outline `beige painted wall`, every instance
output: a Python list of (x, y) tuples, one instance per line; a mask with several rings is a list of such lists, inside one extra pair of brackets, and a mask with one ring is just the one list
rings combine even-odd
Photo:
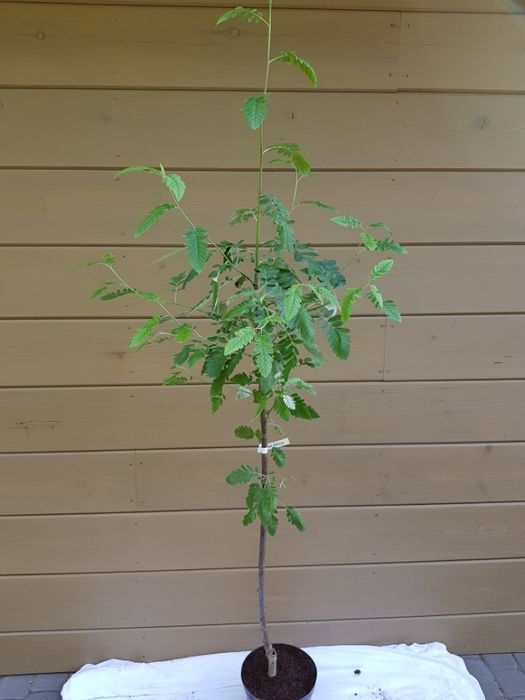
[[(228, 212), (253, 195), (256, 143), (239, 116), (243, 94), (259, 87), (261, 32), (251, 24), (214, 29), (215, 2), (134, 4), (0, 3), (0, 267), (0, 673), (61, 671), (111, 656), (148, 659), (250, 647), (258, 643), (255, 619), (255, 530), (240, 527), (241, 493), (224, 485), (224, 472), (253, 454), (232, 437), (238, 405), (209, 420), (205, 385), (169, 389), (159, 386), (170, 358), (164, 347), (135, 354), (126, 349), (129, 332), (150, 310), (124, 299), (109, 307), (86, 300), (99, 276), (67, 266), (110, 249), (118, 253), (121, 269), (138, 283), (161, 288), (158, 275), (148, 264), (180, 239), (167, 223), (137, 242), (130, 232), (158, 195), (156, 184), (140, 178), (115, 181), (112, 174), (124, 164), (158, 162), (183, 171), (189, 184), (188, 204), (200, 222), (224, 237)], [(276, 6), (276, 47), (296, 48), (318, 66), (321, 90), (314, 93), (286, 66), (276, 69), (270, 137), (306, 143), (321, 178), (305, 185), (304, 195), (327, 199), (359, 216), (385, 219), (410, 250), (385, 285), (407, 316), (400, 328), (373, 313), (353, 319), (353, 358), (348, 366), (330, 361), (318, 376), (321, 422), (290, 426), (289, 500), (304, 508), (309, 534), (302, 536), (283, 528), (269, 550), (269, 612), (276, 638), (301, 644), (443, 640), (457, 653), (525, 650), (522, 631), (525, 617), (525, 429), (525, 325), (523, 311), (525, 143), (525, 16), (511, 13), (505, 0), (332, 0), (289, 0)], [(310, 212), (297, 219), (305, 237), (345, 259), (348, 237), (323, 228), (322, 217)], [(287, 173), (272, 173), (267, 181), (278, 194), (289, 186)]]

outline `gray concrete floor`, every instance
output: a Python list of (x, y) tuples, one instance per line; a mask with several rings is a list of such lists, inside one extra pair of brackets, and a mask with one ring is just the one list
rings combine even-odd
[[(487, 700), (525, 700), (525, 653), (506, 654), (474, 655), (463, 657), (470, 673), (478, 679)], [(66, 681), (71, 674), (59, 673), (57, 674), (45, 674), (6, 676), (0, 676), (0, 700), (61, 700), (60, 691)]]

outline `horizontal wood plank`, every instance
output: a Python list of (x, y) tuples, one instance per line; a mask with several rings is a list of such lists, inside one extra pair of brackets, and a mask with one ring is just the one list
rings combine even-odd
[(459, 14), (407, 13), (402, 17), (401, 44), (400, 87), (404, 89), (447, 90), (524, 91), (525, 53), (522, 48), (525, 40), (525, 24), (521, 15)]
[[(0, 386), (37, 386), (159, 384), (170, 374), (173, 355), (178, 348), (170, 343), (153, 344), (144, 351), (129, 350), (129, 341), (136, 327), (140, 325), (140, 320), (65, 321), (0, 321), (0, 355), (3, 361), (0, 367)], [(352, 361), (345, 365), (333, 355), (325, 342), (320, 343), (328, 359), (325, 365), (316, 370), (306, 368), (300, 373), (304, 378), (322, 381), (336, 381), (343, 377), (347, 380), (377, 380), (383, 378), (385, 321), (379, 318), (355, 318), (353, 324)], [(197, 320), (196, 325), (200, 332), (212, 333), (211, 325)], [(210, 383), (208, 378), (196, 372), (191, 382)]]
[[(112, 7), (100, 5), (30, 5), (11, 3), (0, 5), (0, 23), (4, 31), (0, 48), (0, 84), (17, 86), (143, 87), (152, 88), (263, 88), (265, 73), (265, 26), (235, 21), (215, 28), (215, 21), (224, 8)], [(272, 40), (274, 55), (292, 46), (299, 54), (307, 56), (317, 70), (321, 87), (325, 89), (395, 89), (398, 84), (400, 14), (372, 12), (299, 12), (279, 9), (274, 15)], [(312, 86), (300, 72), (275, 63), (271, 75), (272, 88), (306, 89)]]
[[(119, 451), (90, 453), (10, 454), (0, 455), (0, 480), (4, 486), (0, 492), (0, 515), (186, 510), (240, 507), (239, 491), (225, 484), (224, 476), (237, 464), (250, 462), (253, 457), (253, 448), (233, 448), (185, 450)], [(525, 444), (484, 444), (357, 447), (291, 447), (287, 450), (286, 499), (298, 506), (333, 506), (484, 502), (525, 500), (525, 488), (522, 465), (525, 457)]]
[[(277, 8), (331, 9), (397, 11), (403, 10), (416, 11), (457, 12), (512, 13), (524, 12), (523, 0), (275, 0), (274, 6)], [(105, 0), (102, 4), (107, 5), (134, 4), (155, 6), (160, 5), (183, 7), (204, 7), (211, 6), (216, 7), (217, 0)], [(261, 3), (257, 0), (245, 0), (244, 5), (250, 7), (260, 7)], [(75, 0), (75, 4), (91, 4), (93, 0)], [(19, 2), (44, 2), (44, 0), (19, 0)], [(70, 3), (70, 0), (55, 0), (57, 4)]]
[[(201, 654), (254, 648), (260, 643), (256, 624), (245, 625), (139, 628), (123, 630), (97, 630), (0, 634), (0, 673), (38, 673), (76, 670), (85, 663), (98, 663), (110, 658), (123, 658), (138, 661), (149, 661)], [(524, 613), (438, 616), (377, 619), (340, 620), (324, 622), (273, 623), (269, 626), (274, 637), (280, 641), (305, 647), (323, 645), (346, 644), (369, 644), (426, 643), (439, 638), (452, 653), (464, 654), (506, 652), (511, 648), (517, 651), (525, 650), (523, 638)]]
[[(300, 199), (320, 199), (364, 221), (385, 221), (397, 238), (405, 243), (490, 243), (525, 242), (525, 204), (522, 194), (525, 188), (525, 173), (515, 172), (324, 172), (301, 182), (299, 193)], [(136, 226), (156, 203), (164, 200), (166, 193), (156, 177), (136, 175), (114, 180), (114, 172), (65, 170), (0, 170), (0, 203), (4, 224), (0, 232), (0, 244), (107, 245), (146, 245), (153, 243), (169, 245), (180, 239), (172, 218), (161, 219), (150, 235), (135, 239), (132, 234)], [(248, 225), (233, 231), (228, 222), (231, 212), (240, 206), (250, 206), (256, 197), (257, 173), (217, 172), (182, 172), (188, 186), (184, 202), (192, 218), (219, 238), (230, 238), (234, 235), (254, 240), (254, 227)], [(330, 213), (305, 205), (295, 211), (296, 228), (302, 239), (319, 244), (340, 244), (349, 240), (347, 232), (329, 222)], [(294, 178), (288, 173), (267, 173), (265, 188), (289, 202)]]
[(525, 316), (488, 316), (481, 315), (453, 317), (406, 317), (401, 325), (389, 321), (386, 341), (385, 380), (457, 379), (525, 378), (525, 357), (522, 350), (525, 345)]
[[(113, 167), (122, 165), (163, 162), (166, 167), (203, 169), (212, 168), (257, 168), (255, 137), (244, 124), (240, 107), (247, 94), (239, 92), (139, 91), (4, 89), (0, 91), (0, 128), (2, 134), (10, 135), (1, 142), (0, 166), (43, 167)], [(272, 116), (267, 129), (268, 141), (292, 141), (304, 144), (316, 168), (355, 169), (429, 168), (434, 169), (522, 169), (523, 134), (521, 129), (525, 116), (525, 95), (393, 94), (363, 93), (349, 94), (295, 93), (274, 93), (272, 97)], [(214, 116), (213, 129), (208, 119), (211, 112)], [(326, 127), (319, 133), (319, 123)]]
[[(179, 386), (173, 387), (0, 389), (0, 443), (4, 452), (22, 452), (119, 449), (144, 449), (234, 446), (233, 427), (246, 421), (245, 403), (230, 399), (212, 421), (208, 419), (209, 391), (206, 386)], [(312, 445), (335, 444), (359, 444), (523, 441), (522, 413), (525, 407), (525, 381), (502, 381), (474, 382), (334, 383), (320, 388), (319, 394), (312, 402), (322, 418), (306, 424), (297, 420), (290, 423), (288, 431), (292, 444)]]
[[(256, 597), (256, 571), (240, 570), (168, 572), (121, 574), (90, 574), (59, 576), (9, 576), (0, 578), (0, 596), (12, 602), (0, 612), (0, 632), (183, 626), (249, 623), (253, 622)], [(291, 568), (269, 569), (267, 585), (268, 618), (270, 622), (322, 621), (342, 619), (513, 612), (525, 606), (525, 560), (499, 561)]]
[[(0, 570), (1, 575), (65, 573), (145, 571), (255, 567), (258, 529), (241, 527), (242, 510), (198, 512), (28, 516), (2, 516), (0, 532), (2, 555)], [(339, 508), (303, 508), (302, 512), (308, 529), (308, 536), (304, 536), (284, 522), (268, 553), (268, 566), (312, 566), (364, 563), (407, 562), (522, 557), (525, 531), (525, 503), (513, 504), (496, 504)], [(220, 543), (210, 536), (210, 532), (221, 532)], [(239, 507), (243, 500), (239, 491)], [(187, 542), (191, 531), (191, 547)]]
[[(412, 248), (408, 256), (397, 256), (393, 272), (380, 283), (384, 296), (395, 300), (403, 314), (518, 313), (523, 312), (521, 275), (525, 262), (525, 246), (457, 246), (451, 249), (447, 247), (420, 246)], [(10, 247), (2, 250), (0, 266), (0, 318), (56, 318), (147, 317), (157, 312), (154, 305), (129, 295), (110, 302), (89, 299), (93, 291), (108, 279), (108, 272), (102, 269), (73, 269), (76, 264), (86, 260), (94, 260), (107, 252), (108, 248), (41, 248), (36, 255), (24, 247)], [(167, 248), (110, 248), (117, 258), (117, 269), (126, 282), (139, 289), (153, 290), (166, 300), (169, 294), (169, 277), (188, 268), (183, 254), (155, 265), (151, 264), (166, 252)], [(184, 292), (179, 292), (178, 303), (195, 303), (207, 290), (207, 277), (201, 276)], [(354, 284), (366, 283), (368, 272), (378, 256), (365, 255), (352, 267)], [(325, 254), (345, 265), (354, 254), (347, 248), (330, 248)], [(356, 315), (376, 314), (376, 310), (365, 299), (355, 306)]]

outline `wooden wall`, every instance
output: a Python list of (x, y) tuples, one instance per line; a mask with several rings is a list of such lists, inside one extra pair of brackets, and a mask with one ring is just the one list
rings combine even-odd
[[(64, 671), (109, 657), (148, 659), (252, 647), (258, 643), (255, 621), (255, 530), (240, 527), (241, 493), (224, 485), (225, 471), (255, 455), (232, 438), (239, 405), (209, 418), (206, 385), (161, 388), (170, 358), (164, 347), (133, 354), (126, 349), (130, 331), (150, 310), (126, 298), (107, 306), (86, 300), (100, 276), (69, 266), (109, 250), (118, 254), (120, 269), (135, 282), (159, 289), (181, 262), (148, 265), (180, 240), (181, 230), (165, 223), (153, 234), (135, 241), (131, 230), (160, 194), (157, 184), (139, 176), (115, 182), (113, 172), (126, 164), (159, 162), (185, 173), (192, 216), (222, 238), (230, 210), (254, 198), (256, 139), (243, 125), (239, 107), (245, 94), (260, 86), (262, 33), (252, 25), (234, 24), (215, 29), (216, 1), (160, 2), (135, 4), (0, 3), (0, 206), (1, 214), (0, 339), (0, 673)], [(409, 250), (385, 285), (406, 315), (399, 327), (363, 309), (353, 321), (354, 357), (347, 366), (331, 360), (318, 377), (320, 422), (291, 425), (288, 500), (303, 508), (309, 531), (304, 537), (284, 526), (269, 550), (269, 614), (276, 638), (305, 645), (443, 640), (456, 652), (524, 651), (525, 593), (525, 331), (523, 297), (525, 254), (525, 18), (522, 3), (502, 0), (282, 0), (276, 13), (276, 48), (296, 48), (318, 67), (321, 88), (316, 94), (287, 66), (274, 67), (270, 138), (304, 142), (320, 175), (303, 190), (362, 218), (386, 219)], [(298, 217), (302, 235), (344, 257), (353, 240), (311, 211)], [(286, 193), (291, 176), (272, 172), (268, 188)]]

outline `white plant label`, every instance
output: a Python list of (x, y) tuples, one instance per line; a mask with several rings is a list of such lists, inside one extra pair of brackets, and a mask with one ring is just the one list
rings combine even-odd
[(279, 448), (290, 444), (290, 440), (287, 438), (283, 438), (283, 439), (268, 443), (266, 447), (263, 447), (260, 443), (257, 450), (259, 454), (266, 454), (273, 448)]

